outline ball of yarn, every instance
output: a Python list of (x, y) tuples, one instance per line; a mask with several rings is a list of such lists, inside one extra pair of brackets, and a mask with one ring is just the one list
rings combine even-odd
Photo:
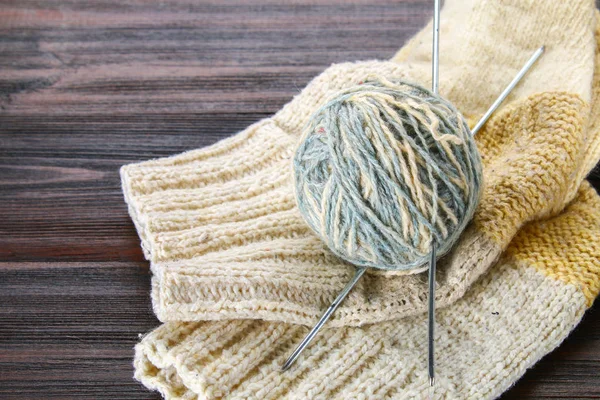
[(437, 255), (441, 256), (451, 248), (472, 216), (479, 200), (482, 177), (481, 160), (469, 129), (463, 117), (449, 102), (417, 85), (378, 78), (367, 81), (341, 93), (318, 110), (310, 119), (293, 159), (296, 199), (301, 213), (308, 224), (336, 255), (356, 265), (389, 270), (405, 271), (425, 266), (430, 256), (432, 243), (436, 244)]

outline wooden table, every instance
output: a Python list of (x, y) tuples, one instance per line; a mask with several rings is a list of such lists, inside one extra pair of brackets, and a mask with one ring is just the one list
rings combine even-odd
[[(118, 170), (122, 164), (168, 155), (211, 144), (278, 110), (309, 80), (332, 63), (357, 59), (388, 58), (431, 17), (431, 0), (333, 2), (329, 1), (280, 2), (268, 0), (250, 2), (178, 0), (157, 3), (138, 0), (56, 1), (24, 0), (1, 2), (0, 17), (0, 399), (52, 398), (137, 399), (159, 398), (132, 379), (132, 348), (141, 335), (159, 324), (152, 314), (149, 296), (149, 271), (121, 194)], [(544, 358), (503, 399), (578, 398), (600, 398), (600, 309), (590, 309), (580, 326), (558, 350)]]

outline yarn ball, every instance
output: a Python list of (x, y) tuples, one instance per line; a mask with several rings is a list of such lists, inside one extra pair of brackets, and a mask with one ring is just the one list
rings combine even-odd
[(304, 131), (293, 160), (296, 198), (299, 209), (306, 222), (336, 255), (355, 265), (390, 270), (407, 271), (424, 266), (429, 260), (432, 244), (436, 244), (437, 255), (441, 256), (448, 252), (472, 217), (480, 196), (482, 163), (470, 131), (462, 115), (447, 101), (418, 85), (378, 78), (369, 80), (341, 93), (318, 110), (311, 118)]

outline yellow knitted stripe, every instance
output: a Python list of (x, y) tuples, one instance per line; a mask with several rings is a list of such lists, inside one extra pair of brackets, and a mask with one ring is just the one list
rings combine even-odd
[(529, 224), (519, 231), (507, 250), (507, 254), (515, 259), (533, 267), (545, 274), (557, 280), (574, 285), (582, 291), (586, 298), (588, 307), (592, 304), (600, 289), (600, 198), (588, 182), (584, 182), (577, 195), (575, 200), (560, 216), (544, 221), (540, 221)]
[(595, 69), (592, 81), (592, 107), (583, 137), (584, 144), (582, 149), (583, 155), (580, 167), (573, 171), (573, 177), (568, 184), (566, 196), (568, 201), (576, 192), (576, 200), (557, 218), (528, 225), (519, 232), (508, 248), (507, 253), (557, 280), (572, 284), (581, 289), (590, 307), (600, 290), (600, 198), (586, 181), (577, 191), (580, 181), (597, 162), (600, 155), (600, 13), (596, 10), (596, 44)]
[(485, 128), (476, 137), (484, 167), (483, 195), (474, 219), (478, 228), (503, 248), (524, 223), (557, 214), (569, 201), (568, 191), (581, 167), (585, 136), (583, 128), (589, 114), (589, 107), (577, 94), (546, 92), (534, 95), (512, 104), (489, 121)]
[(492, 119), (476, 139), (481, 153), (484, 166), (484, 194), (474, 220), (479, 229), (502, 246), (526, 222), (555, 215), (575, 197), (582, 181), (600, 158), (600, 12), (595, 12), (596, 25), (595, 35), (596, 41), (595, 68), (592, 80), (592, 106), (584, 102), (577, 94), (547, 92), (533, 95), (512, 105)]

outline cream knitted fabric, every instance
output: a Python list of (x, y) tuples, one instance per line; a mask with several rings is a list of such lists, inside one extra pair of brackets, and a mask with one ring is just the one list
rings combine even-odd
[[(341, 89), (357, 84), (371, 74), (428, 84), (430, 69), (430, 30), (428, 26), (391, 60), (341, 64), (330, 67), (273, 117), (259, 122), (237, 135), (208, 148), (123, 167), (121, 172), (125, 197), (153, 272), (152, 298), (156, 316), (167, 323), (143, 339), (136, 352), (136, 378), (170, 398), (376, 398), (419, 398), (427, 385), (425, 362), (425, 325), (426, 275), (368, 274), (339, 309), (325, 331), (306, 352), (301, 366), (281, 375), (277, 369), (286, 353), (297, 343), (311, 324), (348, 280), (353, 269), (333, 256), (305, 225), (295, 206), (289, 159), (297, 143), (301, 129), (312, 112)], [(600, 157), (599, 109), (600, 75), (596, 72), (593, 1), (470, 1), (447, 0), (442, 14), (441, 71), (440, 92), (474, 123), (537, 46), (545, 44), (548, 50), (532, 72), (476, 138), (484, 165), (483, 197), (475, 216), (453, 252), (439, 262), (437, 278), (438, 306), (451, 306), (439, 311), (437, 347), (440, 396), (447, 398), (491, 398), (497, 396), (539, 358), (562, 341), (598, 293), (600, 204), (592, 189), (580, 183)]]
[[(427, 345), (426, 315), (357, 327), (325, 329), (305, 351), (295, 367), (284, 373), (279, 370), (286, 357), (308, 329), (299, 325), (252, 320), (204, 322), (169, 322), (148, 334), (136, 348), (136, 377), (148, 387), (159, 391), (168, 399), (391, 399), (426, 399), (429, 387), (426, 365)], [(521, 231), (502, 259), (458, 302), (437, 312), (436, 343), (436, 398), (453, 399), (489, 399), (497, 397), (520, 377), (526, 369), (559, 344), (579, 321), (589, 303), (583, 288), (590, 288), (597, 295), (600, 270), (600, 198), (585, 184), (576, 200), (563, 214), (550, 220), (531, 224)], [(571, 236), (568, 242), (563, 241), (564, 234)]]
[[(430, 73), (430, 30), (428, 26), (389, 62), (375, 61), (334, 65), (319, 76), (277, 114), (255, 124), (235, 136), (204, 149), (190, 151), (177, 156), (125, 166), (121, 171), (124, 194), (154, 273), (152, 295), (155, 313), (161, 321), (243, 318), (255, 318), (311, 324), (350, 278), (353, 268), (334, 257), (303, 222), (295, 204), (289, 158), (311, 113), (342, 89), (356, 84), (373, 74), (396, 79), (413, 80), (427, 86)], [(489, 1), (448, 1), (442, 13), (441, 70), (440, 93), (451, 100), (470, 120), (475, 121), (538, 46), (545, 44), (548, 50), (524, 83), (515, 90), (511, 107), (504, 107), (477, 137), (484, 164), (483, 196), (472, 225), (465, 231), (454, 252), (440, 261), (437, 295), (439, 307), (453, 303), (496, 260), (524, 222), (555, 214), (571, 199), (596, 156), (585, 152), (599, 141), (587, 129), (594, 63), (594, 17), (592, 0), (571, 2)], [(424, 275), (393, 276), (389, 273), (370, 273), (353, 291), (330, 321), (334, 325), (356, 325), (416, 314), (425, 310), (426, 282)]]

